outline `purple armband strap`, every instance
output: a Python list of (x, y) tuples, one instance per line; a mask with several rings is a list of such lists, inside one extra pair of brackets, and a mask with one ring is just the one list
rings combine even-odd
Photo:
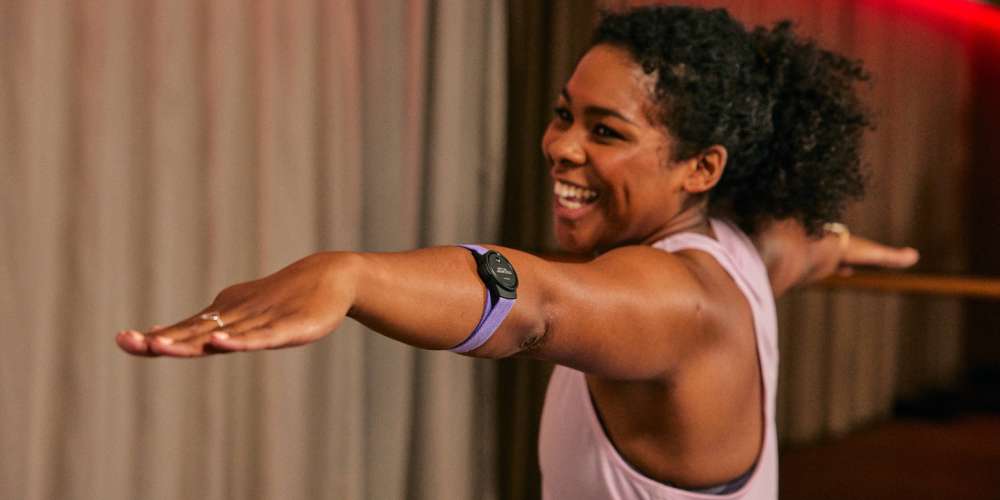
[(473, 350), (486, 343), (506, 317), (516, 301), (517, 276), (510, 262), (499, 253), (476, 245), (462, 244), (461, 246), (471, 251), (476, 259), (477, 265), (477, 271), (486, 288), (487, 295), (482, 316), (478, 324), (469, 336), (462, 342), (449, 350), (458, 353), (465, 353)]

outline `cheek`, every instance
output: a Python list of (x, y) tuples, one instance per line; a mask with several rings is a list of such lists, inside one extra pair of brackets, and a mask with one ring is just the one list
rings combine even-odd
[(595, 162), (594, 174), (602, 189), (602, 196), (599, 202), (603, 210), (611, 215), (623, 215), (629, 208), (634, 201), (635, 194), (642, 188), (645, 181), (633, 155), (618, 155), (613, 157), (605, 157), (603, 162)]
[(551, 144), (556, 140), (558, 133), (554, 128), (551, 121), (547, 126), (543, 134), (541, 141), (541, 151), (544, 157), (548, 160), (550, 156), (548, 152), (550, 144)]
[(609, 217), (633, 219), (641, 219), (653, 212), (659, 212), (661, 207), (665, 209), (675, 195), (677, 180), (659, 161), (659, 157), (647, 155), (635, 155), (628, 157), (624, 157), (614, 164), (622, 168), (607, 168), (596, 172), (606, 187), (606, 198), (602, 201), (603, 209)]

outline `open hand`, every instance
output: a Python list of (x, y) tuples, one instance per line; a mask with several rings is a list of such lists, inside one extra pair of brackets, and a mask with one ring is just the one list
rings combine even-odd
[(909, 247), (904, 248), (888, 246), (871, 240), (852, 235), (841, 257), (837, 270), (837, 274), (843, 276), (852, 274), (854, 266), (867, 266), (892, 269), (903, 269), (913, 266), (919, 259), (919, 251)]
[(340, 253), (319, 253), (302, 259), (271, 275), (257, 280), (231, 286), (220, 292), (211, 305), (190, 317), (168, 327), (155, 327), (149, 331), (125, 330), (117, 333), (116, 342), (125, 351), (135, 355), (154, 356), (196, 357), (214, 353), (282, 348), (301, 345), (318, 340), (337, 327), (349, 310), (353, 293), (347, 255)]
[(833, 275), (846, 276), (852, 274), (855, 267), (863, 266), (887, 269), (903, 269), (914, 265), (919, 259), (919, 254), (915, 249), (889, 246), (855, 235), (847, 234), (846, 230), (829, 232), (818, 238), (810, 236), (796, 219), (786, 219), (769, 223), (757, 234), (755, 243), (767, 267), (775, 296), (779, 297), (793, 287), (805, 285)]

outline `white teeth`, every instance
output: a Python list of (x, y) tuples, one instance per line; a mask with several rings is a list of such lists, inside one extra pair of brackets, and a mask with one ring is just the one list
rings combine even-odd
[(581, 203), (561, 196), (557, 197), (557, 201), (560, 205), (570, 209), (574, 209), (582, 207), (584, 205)]
[(560, 204), (569, 208), (578, 208), (597, 199), (598, 192), (574, 186), (557, 180), (554, 185), (554, 193), (557, 197)]

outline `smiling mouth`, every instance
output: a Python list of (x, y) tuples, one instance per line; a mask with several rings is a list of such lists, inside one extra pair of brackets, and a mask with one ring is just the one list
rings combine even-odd
[(595, 191), (567, 183), (559, 180), (555, 180), (553, 192), (559, 205), (569, 209), (578, 209), (594, 203), (599, 198), (599, 193)]

